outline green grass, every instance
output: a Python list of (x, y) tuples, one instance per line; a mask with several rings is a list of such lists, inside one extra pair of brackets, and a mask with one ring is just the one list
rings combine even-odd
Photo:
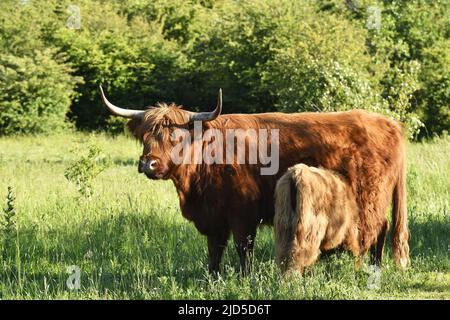
[[(7, 187), (12, 185), (16, 198), (15, 207), (18, 226), (18, 239), (12, 249), (2, 249), (0, 276), (0, 299), (186, 299), (364, 299), (368, 298), (381, 299), (427, 298), (450, 299), (450, 217), (449, 213), (450, 169), (450, 139), (446, 138), (425, 144), (410, 144), (408, 151), (409, 168), (408, 172), (410, 239), (412, 267), (404, 273), (394, 270), (389, 244), (385, 257), (379, 290), (368, 290), (367, 285), (369, 275), (365, 270), (355, 271), (352, 258), (346, 253), (321, 259), (303, 278), (285, 279), (280, 275), (274, 263), (272, 228), (261, 229), (257, 238), (253, 275), (245, 278), (239, 277), (237, 256), (232, 245), (226, 250), (223, 262), (224, 271), (218, 279), (210, 278), (206, 270), (207, 255), (205, 238), (196, 231), (195, 227), (181, 216), (175, 189), (170, 181), (158, 182), (150, 181), (137, 172), (136, 160), (142, 151), (140, 145), (129, 138), (74, 133), (42, 137), (12, 137), (0, 139), (0, 199), (2, 207), (6, 207)], [(91, 140), (110, 156), (111, 165), (93, 181), (93, 197), (87, 200), (77, 192), (76, 185), (64, 179), (64, 171), (72, 162), (80, 157), (80, 150), (86, 149)], [(69, 291), (66, 284), (68, 276), (67, 267), (75, 264), (81, 268), (81, 290)]]

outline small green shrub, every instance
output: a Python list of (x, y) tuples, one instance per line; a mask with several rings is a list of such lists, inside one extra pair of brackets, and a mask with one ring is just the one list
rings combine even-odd
[(2, 208), (2, 215), (0, 218), (0, 234), (1, 246), (0, 251), (3, 263), (2, 267), (4, 271), (12, 271), (14, 266), (19, 286), (21, 283), (21, 264), (20, 255), (19, 232), (15, 204), (15, 196), (12, 187), (8, 185), (7, 198), (7, 204), (5, 208)]
[[(78, 160), (73, 161), (66, 169), (64, 174), (66, 179), (76, 184), (77, 190), (84, 198), (90, 198), (93, 193), (93, 188), (92, 181), (104, 170), (110, 165), (109, 158), (106, 157), (100, 148), (96, 144), (91, 143), (88, 148), (88, 152), (81, 155)], [(80, 149), (76, 149), (71, 152), (82, 152)]]
[(0, 233), (2, 241), (2, 249), (4, 260), (7, 254), (13, 250), (18, 231), (17, 226), (15, 204), (15, 197), (11, 186), (8, 186), (7, 197), (7, 204), (5, 208), (3, 208), (3, 214), (0, 221)]

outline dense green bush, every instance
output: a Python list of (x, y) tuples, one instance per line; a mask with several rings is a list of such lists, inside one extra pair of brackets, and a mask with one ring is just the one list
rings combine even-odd
[(45, 34), (52, 23), (53, 13), (44, 3), (36, 2), (34, 6), (22, 4), (18, 1), (4, 1), (0, 5), (0, 135), (18, 133), (36, 133), (52, 131), (69, 126), (65, 116), (76, 97), (75, 86), (81, 83), (81, 79), (72, 75), (73, 70), (67, 62), (65, 57), (54, 48), (48, 48), (44, 42)]
[(314, 8), (307, 10), (298, 5), (297, 15), (292, 15), (279, 21), (276, 36), (270, 42), (276, 44), (275, 53), (264, 75), (265, 83), (277, 98), (276, 104), (277, 109), (288, 112), (307, 111), (326, 111), (347, 110), (355, 108), (378, 110), (377, 91), (377, 83), (373, 81), (367, 67), (370, 62), (370, 56), (366, 53), (365, 43), (366, 31), (357, 28), (347, 21), (333, 15), (320, 13), (315, 13)]
[(58, 63), (51, 50), (40, 51), (36, 50), (33, 57), (18, 57), (7, 54), (0, 54), (0, 80), (2, 84), (0, 88), (0, 134), (25, 133), (35, 133), (52, 131), (67, 126), (65, 119), (75, 93), (74, 89), (77, 79), (70, 75), (71, 69), (62, 63)]
[(450, 43), (449, 39), (442, 39), (432, 47), (428, 48), (423, 51), (424, 60), (423, 65), (423, 71), (420, 75), (421, 82), (423, 83), (422, 88), (416, 93), (417, 103), (417, 108), (422, 120), (425, 124), (426, 134), (439, 134), (445, 131), (450, 133)]
[[(450, 5), (449, 1), (385, 1), (379, 5), (382, 9), (382, 20), (381, 29), (371, 33), (368, 39), (373, 56), (377, 58), (378, 63), (385, 63), (387, 69), (381, 82), (384, 87), (383, 96), (387, 97), (390, 105), (402, 110), (400, 119), (419, 129), (421, 136), (441, 133), (450, 127), (449, 112), (450, 108), (449, 63), (450, 55)], [(424, 125), (419, 127), (418, 118)]]
[[(36, 99), (48, 105), (48, 114), (58, 104), (63, 111), (71, 103), (69, 116), (79, 128), (109, 128), (120, 133), (121, 122), (113, 121), (101, 105), (98, 95), (98, 84), (103, 83), (110, 98), (120, 105), (138, 108), (160, 101), (176, 102), (197, 111), (212, 108), (218, 88), (224, 88), (224, 112), (311, 111), (345, 110), (361, 108), (387, 114), (407, 124), (411, 136), (438, 134), (449, 129), (450, 69), (450, 7), (447, 1), (423, 1), (321, 0), (317, 1), (259, 0), (249, 1), (227, 0), (129, 0), (125, 1), (81, 0), (76, 2), (81, 14), (80, 28), (70, 28), (70, 0), (28, 1), (8, 0), (0, 3), (0, 47), (2, 54), (2, 71), (11, 69), (6, 63), (12, 59), (23, 65), (36, 63), (35, 51), (49, 58), (40, 67), (41, 77), (53, 77), (42, 82), (49, 89), (45, 94), (65, 94), (65, 98), (52, 96)], [(0, 106), (0, 119), (5, 119), (0, 132), (27, 131), (46, 131), (30, 129), (21, 130), (10, 124), (10, 118), (18, 118), (17, 93), (13, 101), (4, 96)], [(28, 75), (15, 78), (9, 75), (7, 87), (27, 88)], [(67, 84), (59, 93), (51, 93), (52, 83)], [(62, 111), (54, 113), (56, 122), (63, 123), (66, 115)], [(32, 100), (36, 93), (25, 92), (22, 101), (28, 97)], [(378, 11), (381, 19), (372, 21)]]
[(100, 8), (94, 1), (84, 1), (79, 4), (82, 13), (89, 12), (83, 15), (82, 26), (81, 30), (73, 30), (62, 27), (55, 32), (52, 41), (67, 54), (71, 63), (77, 66), (77, 75), (82, 76), (85, 82), (79, 89), (81, 95), (77, 104), (73, 106), (71, 115), (75, 118), (78, 126), (82, 127), (95, 128), (105, 125), (105, 121), (109, 115), (102, 106), (98, 94), (98, 86), (101, 82), (106, 88), (108, 94), (117, 104), (129, 106), (131, 102), (135, 104), (137, 108), (169, 98), (166, 94), (173, 90), (173, 78), (176, 78), (179, 65), (183, 63), (182, 57), (176, 44), (163, 37), (159, 28), (159, 24), (145, 21), (140, 16), (127, 19), (126, 15), (120, 15), (112, 4), (104, 2)]

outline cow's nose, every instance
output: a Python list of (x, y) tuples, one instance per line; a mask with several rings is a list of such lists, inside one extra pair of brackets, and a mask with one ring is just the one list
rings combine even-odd
[(149, 165), (149, 169), (152, 171), (156, 169), (157, 160), (156, 162), (156, 160), (151, 160)]
[(138, 172), (141, 173), (145, 172), (146, 171), (147, 163), (146, 161), (141, 159), (142, 160), (139, 160), (138, 168)]
[(153, 171), (156, 169), (157, 161), (157, 160), (146, 161), (142, 159), (139, 162), (138, 168), (138, 172), (141, 173), (149, 171)]

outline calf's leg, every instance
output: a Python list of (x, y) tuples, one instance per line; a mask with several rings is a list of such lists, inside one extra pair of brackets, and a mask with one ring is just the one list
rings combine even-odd
[(307, 213), (302, 216), (307, 218), (297, 226), (296, 239), (293, 249), (292, 268), (303, 274), (305, 268), (315, 263), (321, 252), (320, 247), (325, 235), (326, 229), (326, 221), (320, 217), (316, 218), (311, 217), (312, 213)]

